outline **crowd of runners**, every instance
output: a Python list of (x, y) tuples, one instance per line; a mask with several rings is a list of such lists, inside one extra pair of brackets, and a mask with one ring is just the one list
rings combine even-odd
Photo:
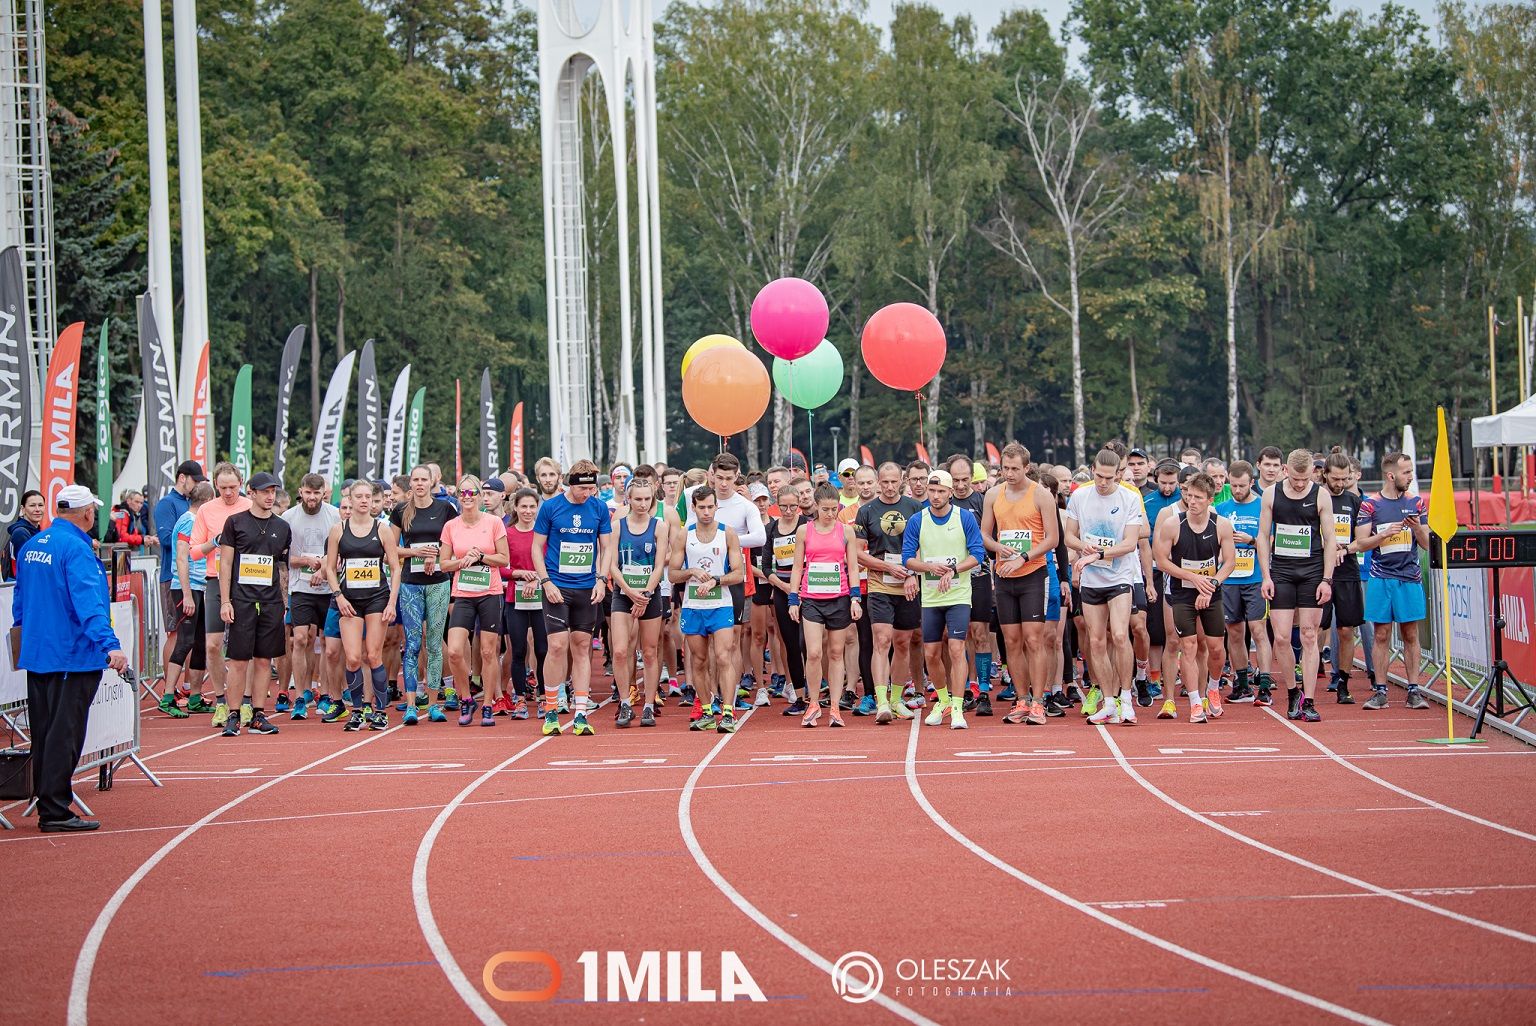
[[(834, 473), (799, 462), (748, 472), (727, 452), (705, 469), (537, 461), (533, 474), (445, 481), (434, 463), (388, 481), (347, 481), (335, 505), (331, 482), (309, 473), (292, 502), (273, 475), (182, 464), (175, 489), (155, 509), (166, 620), (164, 715), (208, 714), (225, 736), (277, 733), (268, 711), (354, 730), (385, 730), (392, 718), (495, 727), (500, 719), (537, 721), (543, 734), (593, 735), (597, 710), (610, 705), (615, 728), (652, 727), (665, 715), (687, 716), (693, 730), (731, 733), (742, 711), (778, 705), (807, 728), (913, 719), (963, 730), (973, 716), (1037, 726), (1078, 714), (1094, 724), (1133, 725), (1146, 716), (1205, 723), (1233, 704), (1285, 702), (1291, 720), (1318, 721), (1323, 688), (1336, 704), (1355, 704), (1347, 678), (1359, 654), (1374, 684), (1364, 710), (1388, 706), (1387, 662), (1395, 625), (1410, 682), (1419, 664), (1417, 624), (1426, 616), (1419, 558), (1429, 538), (1411, 459), (1395, 452), (1382, 460), (1380, 493), (1361, 495), (1359, 463), (1344, 454), (1262, 448), (1256, 464), (1215, 460), (1192, 450), (1163, 461), (1111, 440), (1082, 468), (1038, 464), (1015, 442), (992, 464), (957, 454), (940, 464), (842, 461)], [(1428, 708), (1424, 694), (1410, 685), (1407, 707)]]

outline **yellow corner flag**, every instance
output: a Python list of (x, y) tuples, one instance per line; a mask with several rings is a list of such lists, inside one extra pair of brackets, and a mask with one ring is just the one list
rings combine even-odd
[(1451, 615), (1449, 596), (1449, 572), (1445, 545), (1458, 531), (1455, 503), (1454, 484), (1451, 474), (1445, 411), (1443, 407), (1437, 407), (1437, 435), (1428, 512), (1428, 526), (1437, 537), (1440, 550), (1442, 570), (1440, 576), (1444, 663), (1443, 672), (1446, 688), (1447, 733), (1445, 738), (1426, 739), (1426, 743), (1453, 745), (1478, 743), (1471, 738), (1456, 738), (1454, 734), (1454, 705), (1450, 655)]
[(1456, 535), (1458, 528), (1455, 505), (1454, 484), (1451, 474), (1445, 412), (1443, 407), (1437, 407), (1438, 426), (1428, 511), (1428, 524), (1433, 533), (1441, 539), (1442, 545)]

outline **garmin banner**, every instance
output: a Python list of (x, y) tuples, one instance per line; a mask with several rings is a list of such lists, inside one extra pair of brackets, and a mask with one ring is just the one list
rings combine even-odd
[(19, 249), (13, 245), (0, 252), (0, 522), (9, 524), (20, 515), (21, 494), (27, 489), (31, 455), (34, 375), (26, 324), (26, 303), (23, 271)]
[(482, 479), (499, 475), (501, 469), (499, 457), (497, 432), (494, 411), (490, 370), (486, 367), (482, 374), (480, 389), (481, 424), (480, 429), (480, 458)]
[(410, 365), (408, 364), (400, 371), (393, 388), (385, 428), (385, 450), (383, 476), (390, 479), (397, 475), (408, 472), (409, 468), (402, 469), (405, 453), (407, 405), (409, 394)]
[(338, 363), (333, 372), (322, 403), (309, 472), (321, 474), (333, 488), (339, 485), (341, 478), (341, 439), (348, 388), (356, 353), (348, 352)]
[(375, 362), (373, 340), (369, 338), (361, 349), (357, 387), (358, 442), (358, 479), (370, 481), (378, 480), (382, 442), (381, 421), (381, 401)]
[(167, 352), (154, 315), (152, 296), (147, 292), (137, 297), (139, 344), (140, 350), (148, 489), (146, 501), (152, 509), (175, 486), (175, 472), (179, 459), (179, 438), (176, 403), (167, 362)]

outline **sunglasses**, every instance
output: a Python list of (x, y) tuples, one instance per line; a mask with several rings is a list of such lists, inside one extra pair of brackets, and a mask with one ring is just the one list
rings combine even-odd
[(461, 488), (458, 493), (461, 496), (474, 496), (480, 494), (480, 490), (472, 488)]
[(840, 477), (855, 477), (855, 471), (849, 470), (841, 472)]

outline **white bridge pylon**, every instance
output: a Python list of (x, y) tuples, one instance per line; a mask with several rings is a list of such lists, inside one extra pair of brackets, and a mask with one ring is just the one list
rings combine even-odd
[[(663, 367), (658, 181), (656, 148), (654, 31), (651, 0), (539, 0), (540, 93), (551, 429), (555, 457), (567, 468), (577, 458), (602, 459), (595, 449), (589, 319), (587, 249), (582, 151), (581, 90), (587, 76), (595, 72), (602, 82), (611, 135), (617, 223), (620, 340), (617, 455), (631, 464), (643, 455), (649, 463), (666, 457), (665, 398)], [(630, 214), (636, 218), (643, 439), (637, 437), (631, 273)], [(638, 210), (630, 211), (630, 156), (626, 104), (632, 100), (634, 121), (634, 179)]]

